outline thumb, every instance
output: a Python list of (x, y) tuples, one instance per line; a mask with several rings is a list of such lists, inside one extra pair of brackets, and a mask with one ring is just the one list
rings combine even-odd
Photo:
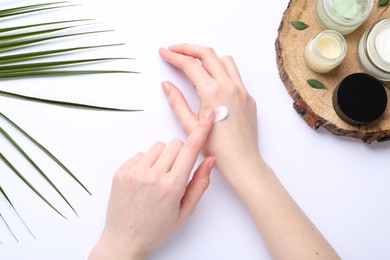
[(215, 162), (215, 157), (207, 157), (200, 165), (195, 172), (191, 180), (188, 185), (183, 197), (181, 201), (181, 209), (179, 219), (184, 220), (190, 216), (204, 193), (208, 187), (210, 182), (210, 176), (211, 170), (214, 166)]

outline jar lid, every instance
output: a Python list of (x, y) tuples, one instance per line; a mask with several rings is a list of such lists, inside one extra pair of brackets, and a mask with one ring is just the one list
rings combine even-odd
[(361, 125), (369, 123), (379, 118), (383, 114), (386, 109), (387, 103), (387, 95), (383, 84), (377, 79), (369, 74), (361, 73), (354, 73), (344, 78), (335, 90), (333, 94), (333, 105), (336, 112), (341, 119), (346, 122), (353, 125)]

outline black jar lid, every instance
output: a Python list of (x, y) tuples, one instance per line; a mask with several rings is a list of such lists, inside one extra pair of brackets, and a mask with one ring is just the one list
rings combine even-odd
[(341, 119), (346, 122), (353, 125), (361, 125), (369, 123), (379, 118), (383, 114), (386, 109), (387, 103), (387, 96), (386, 91), (382, 83), (377, 79), (369, 74), (361, 73), (356, 73), (348, 76), (343, 79), (333, 93), (333, 105), (336, 112)]

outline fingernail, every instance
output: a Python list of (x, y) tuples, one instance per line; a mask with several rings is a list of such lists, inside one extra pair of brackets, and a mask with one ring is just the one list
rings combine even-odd
[(171, 90), (171, 87), (169, 83), (170, 82), (165, 82), (167, 81), (161, 83), (162, 87), (162, 88), (166, 95), (170, 95), (169, 94)]
[(211, 108), (206, 109), (205, 113), (204, 111), (204, 116), (202, 116), (206, 119), (210, 119), (214, 117), (215, 115), (214, 109), (210, 107)]
[(213, 168), (214, 168), (216, 160), (216, 158), (212, 158), (209, 163), (208, 166), (211, 171)]

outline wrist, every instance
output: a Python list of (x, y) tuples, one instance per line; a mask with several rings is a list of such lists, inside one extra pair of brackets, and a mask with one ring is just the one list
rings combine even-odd
[[(249, 154), (244, 157), (234, 159), (234, 162), (228, 162), (224, 160), (217, 161), (217, 168), (227, 181), (232, 187), (235, 191), (239, 197), (244, 197), (251, 193), (247, 190), (256, 187), (256, 190), (263, 185), (270, 176), (273, 176), (273, 171), (263, 159), (259, 153), (254, 153), (250, 155)], [(257, 185), (251, 185), (255, 183)]]
[(108, 236), (104, 231), (102, 235), (96, 244), (93, 248), (89, 256), (88, 260), (109, 260), (113, 259), (118, 260), (142, 260), (146, 259), (146, 255), (144, 254), (130, 243), (124, 242), (117, 238), (118, 237)]
[(244, 178), (249, 175), (255, 174), (259, 174), (265, 170), (268, 167), (266, 163), (262, 158), (260, 154), (256, 152), (252, 152), (254, 153), (250, 153), (243, 155), (235, 155), (234, 158), (227, 158), (217, 157), (216, 163), (216, 167), (221, 173), (228, 181), (236, 181), (240, 178)]

